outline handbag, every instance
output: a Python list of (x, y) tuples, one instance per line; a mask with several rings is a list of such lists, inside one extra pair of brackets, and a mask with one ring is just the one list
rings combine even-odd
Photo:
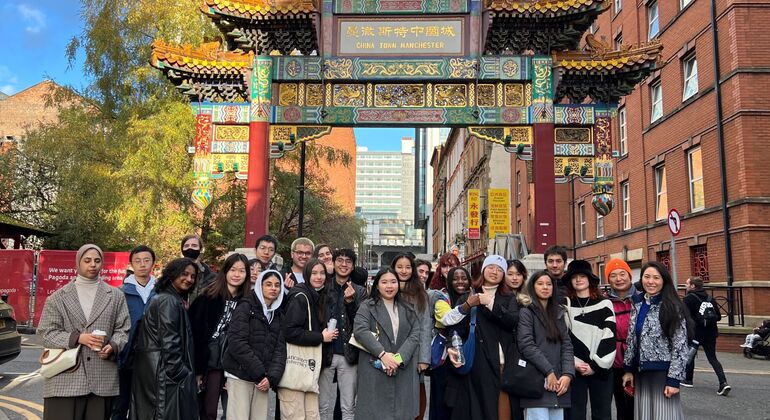
[(523, 398), (528, 398), (535, 399), (543, 396), (545, 388), (545, 377), (534, 365), (523, 358), (519, 350), (518, 344), (515, 339), (512, 345), (512, 353), (511, 357), (507, 356), (501, 379), (501, 389), (511, 395)]
[[(368, 353), (368, 350), (357, 340), (355, 338), (354, 334), (351, 334), (348, 344), (349, 344), (355, 347)], [(370, 331), (376, 340), (380, 339), (379, 338), (380, 333), (379, 329), (379, 325), (377, 322), (375, 325), (376, 332), (372, 332)]]
[[(286, 343), (287, 350), (286, 365), (283, 375), (278, 385), (279, 388), (284, 388), (302, 392), (309, 392), (318, 393), (322, 358), (322, 344), (315, 346), (301, 346), (289, 343)], [(308, 315), (308, 330), (312, 330), (311, 311), (308, 297), (303, 293), (298, 293), (296, 298), (300, 295), (304, 296), (307, 301)]]
[(433, 338), (431, 344), (431, 360), (430, 369), (436, 369), (444, 364), (447, 356), (446, 341), (446, 337), (439, 331)]
[(463, 352), (465, 359), (465, 364), (459, 368), (457, 368), (457, 373), (464, 375), (468, 374), (470, 372), (474, 362), (476, 345), (475, 340), (475, 330), (477, 318), (477, 307), (473, 307), (471, 310), (470, 327), (470, 331), (467, 339), (463, 344)]
[(45, 348), (39, 358), (41, 366), (39, 371), (40, 375), (46, 378), (51, 378), (63, 372), (74, 372), (79, 367), (80, 361), (79, 354), (81, 345), (77, 345), (74, 349), (53, 349)]

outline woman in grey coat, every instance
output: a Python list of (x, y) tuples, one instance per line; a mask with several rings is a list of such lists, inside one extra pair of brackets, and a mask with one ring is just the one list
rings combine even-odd
[(417, 401), (415, 386), (418, 376), (417, 368), (420, 327), (418, 317), (412, 307), (399, 299), (399, 288), (397, 274), (391, 268), (384, 268), (375, 276), (370, 298), (362, 303), (355, 317), (353, 332), (355, 338), (367, 351), (360, 351), (357, 375), (357, 400), (354, 418), (361, 420), (402, 420), (414, 418), (414, 411)]
[[(43, 388), (44, 404), (44, 419), (77, 420), (108, 419), (110, 415), (112, 398), (119, 394), (117, 357), (127, 342), (130, 320), (124, 294), (100, 279), (99, 274), (103, 264), (103, 253), (97, 245), (88, 244), (82, 246), (76, 254), (77, 276), (74, 280), (55, 292), (46, 300), (37, 332), (46, 348), (70, 349), (80, 345), (79, 364), (73, 372), (63, 372), (45, 380)], [(93, 333), (100, 329), (105, 335), (98, 336)]]
[(534, 399), (521, 398), (521, 407), (526, 409), (526, 420), (551, 420), (563, 418), (563, 408), (570, 408), (570, 397), (569, 388), (575, 372), (572, 346), (565, 320), (566, 312), (556, 301), (554, 294), (554, 281), (545, 271), (538, 271), (532, 275), (525, 287), (533, 302), (520, 310), (517, 338), (519, 348), (524, 359), (535, 366), (545, 377), (545, 391), (542, 397)]

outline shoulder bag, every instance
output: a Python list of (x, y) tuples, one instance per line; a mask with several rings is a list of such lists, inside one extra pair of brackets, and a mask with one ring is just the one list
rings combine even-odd
[(472, 307), (470, 321), (470, 331), (467, 339), (463, 344), (463, 350), (465, 361), (464, 365), (457, 369), (457, 373), (464, 375), (468, 374), (470, 372), (474, 362), (475, 356), (475, 349), (476, 345), (475, 338), (475, 330), (477, 318), (477, 307)]
[(79, 354), (81, 345), (79, 343), (75, 348), (69, 349), (53, 349), (45, 348), (42, 353), (39, 359), (41, 366), (39, 371), (40, 375), (46, 378), (51, 378), (63, 372), (74, 372), (79, 366), (80, 361)]
[[(318, 387), (321, 368), (322, 356), (322, 344), (315, 346), (301, 346), (289, 343), (286, 343), (287, 351), (287, 357), (285, 369), (280, 381), (278, 387), (297, 391), (319, 393)], [(312, 324), (311, 309), (308, 297), (303, 293), (299, 293), (293, 298), (298, 298), (299, 295), (304, 296), (307, 302), (308, 316), (308, 330), (312, 330)]]
[[(354, 334), (351, 333), (350, 340), (349, 338), (348, 344), (349, 344), (355, 347), (368, 353), (368, 350), (357, 340), (355, 338)], [(369, 332), (374, 335), (375, 340), (378, 340), (379, 338), (380, 333), (379, 329), (379, 325), (376, 321), (375, 324), (375, 332)]]

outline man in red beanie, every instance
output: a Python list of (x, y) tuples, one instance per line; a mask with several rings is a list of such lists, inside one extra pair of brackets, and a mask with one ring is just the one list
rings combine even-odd
[(626, 339), (628, 335), (630, 314), (632, 307), (632, 297), (638, 292), (632, 281), (632, 273), (628, 264), (621, 259), (612, 259), (606, 263), (604, 274), (610, 285), (607, 296), (612, 302), (616, 320), (616, 353), (612, 368), (613, 378), (613, 392), (618, 420), (634, 420), (634, 404), (633, 397), (626, 394), (623, 388), (622, 377), (624, 373), (623, 360), (626, 348)]

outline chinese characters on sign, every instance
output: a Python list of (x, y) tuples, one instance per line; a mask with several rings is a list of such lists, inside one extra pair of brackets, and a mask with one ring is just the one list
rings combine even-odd
[(478, 189), (469, 189), (468, 192), (468, 239), (480, 239), (480, 197)]
[(488, 196), (489, 218), (489, 238), (494, 239), (496, 234), (510, 234), (510, 194), (508, 189), (488, 189)]
[(437, 20), (409, 19), (404, 19), (384, 21), (354, 20), (339, 19), (338, 23), (339, 27), (338, 52), (339, 56), (352, 55), (384, 56), (395, 55), (447, 55), (461, 56), (465, 54), (464, 43), (464, 18), (450, 18)]

